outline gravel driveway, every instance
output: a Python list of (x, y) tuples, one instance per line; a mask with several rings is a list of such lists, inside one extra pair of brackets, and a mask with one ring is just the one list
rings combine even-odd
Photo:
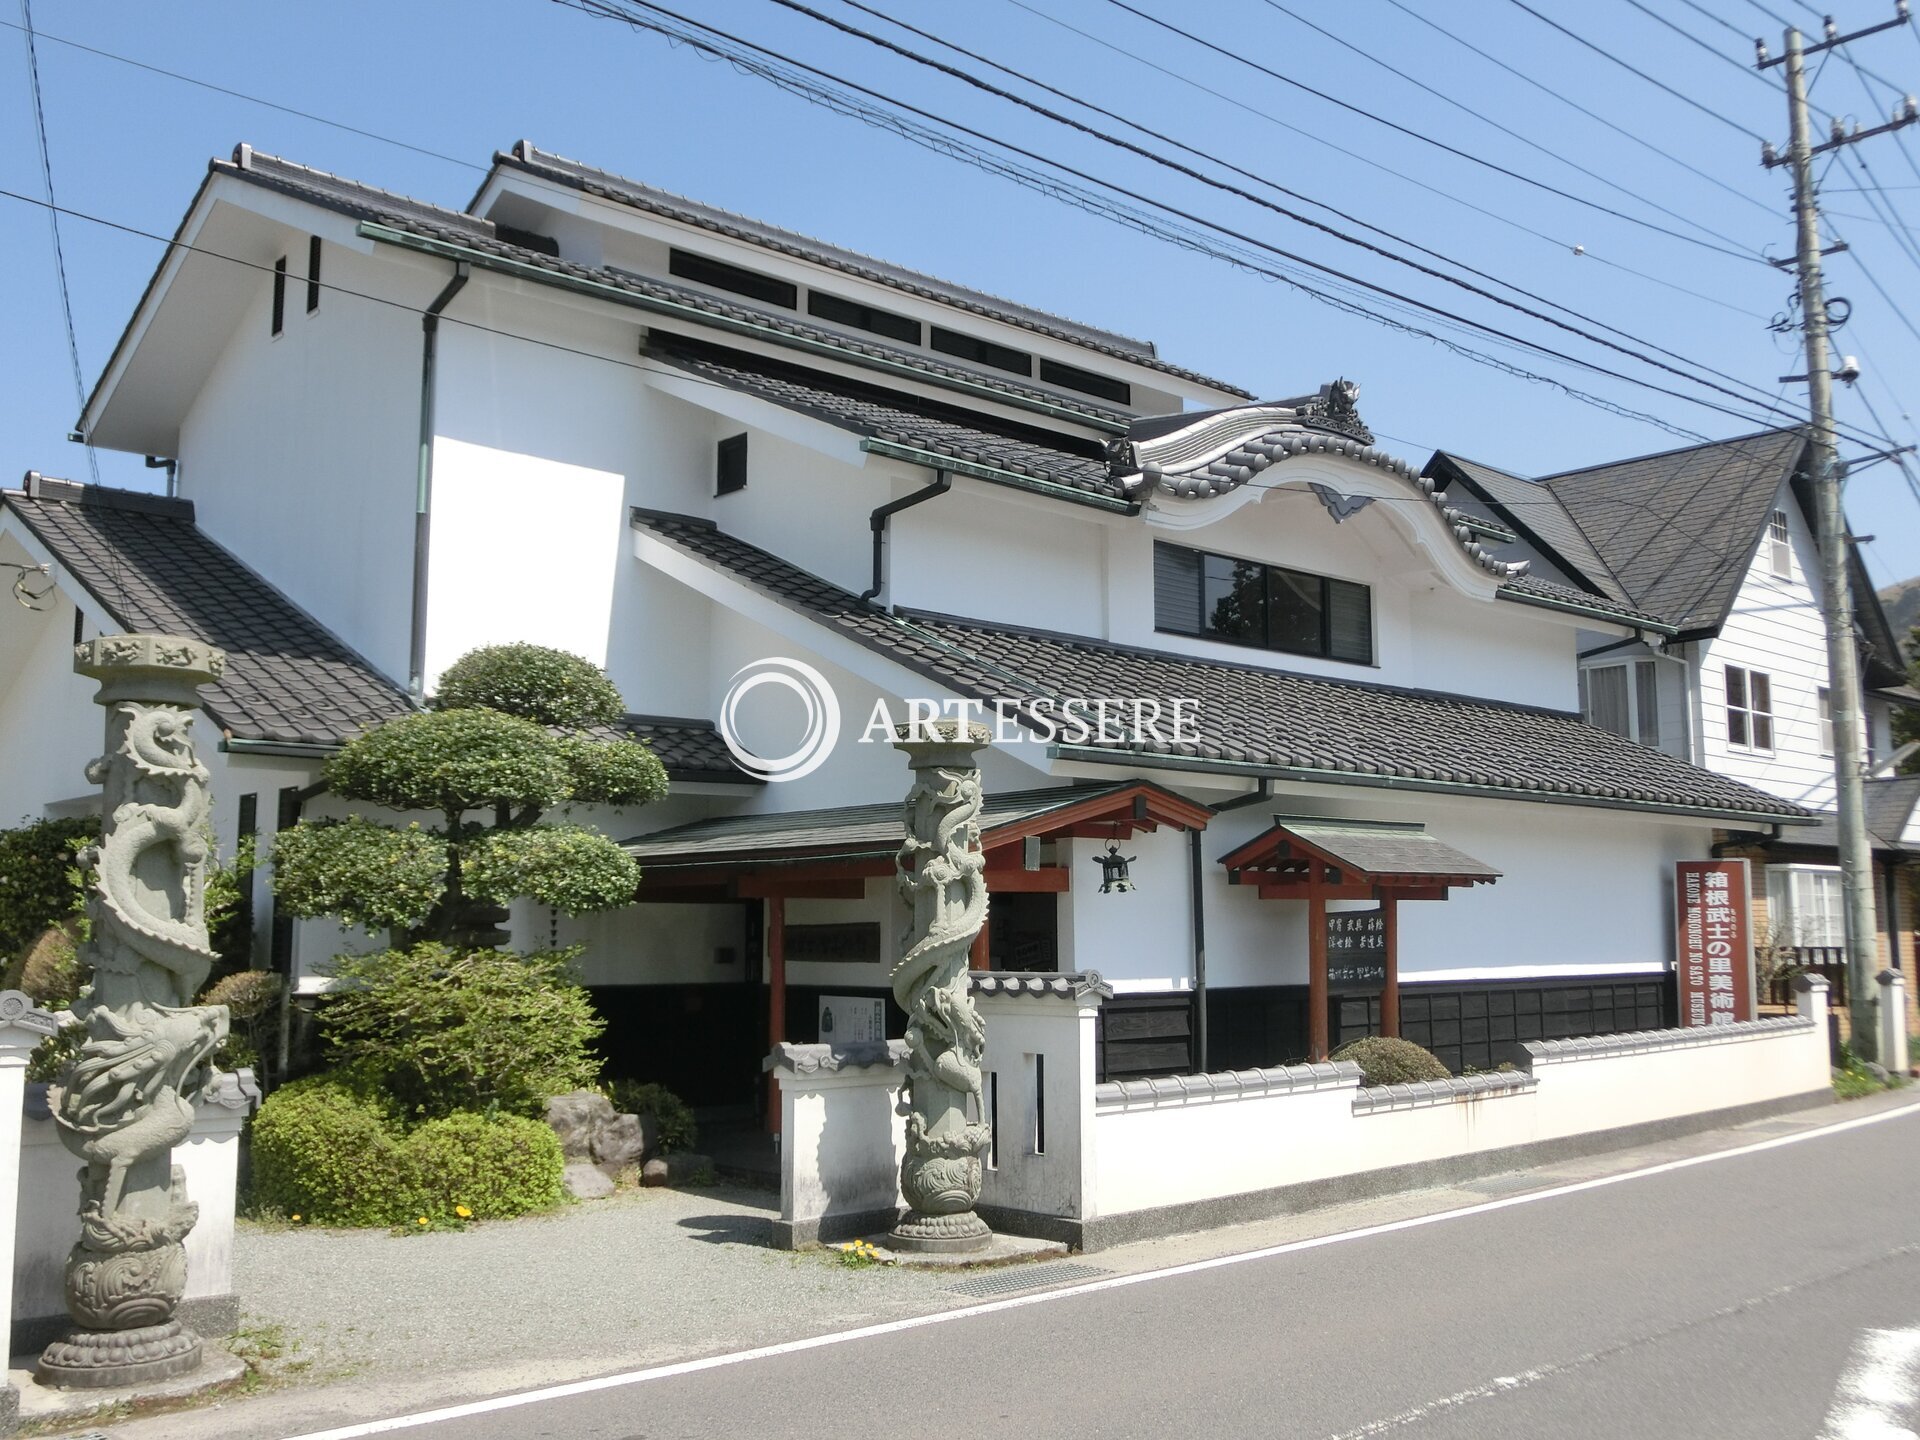
[(236, 1237), (235, 1276), (246, 1331), (277, 1327), (311, 1379), (530, 1365), (558, 1376), (791, 1338), (799, 1314), (818, 1332), (951, 1307), (953, 1275), (886, 1268), (851, 1269), (829, 1253), (796, 1254), (767, 1248), (774, 1197), (767, 1192), (721, 1186), (700, 1190), (629, 1189), (547, 1215), (476, 1225), (465, 1231), (416, 1234), (260, 1226), (241, 1221)]

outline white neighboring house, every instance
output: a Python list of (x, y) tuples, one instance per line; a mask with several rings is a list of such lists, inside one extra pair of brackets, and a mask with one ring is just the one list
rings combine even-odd
[[(1281, 1062), (1393, 1023), (1456, 1066), (1498, 1064), (1516, 1039), (1650, 1028), (1672, 1021), (1672, 862), (1709, 855), (1718, 832), (1808, 823), (1797, 802), (1579, 719), (1580, 652), (1668, 626), (1661, 613), (1498, 553), (1502, 530), (1376, 447), (1344, 382), (1270, 405), (1161, 359), (1152, 347), (656, 191), (520, 144), (500, 155), (466, 210), (441, 209), (248, 150), (213, 164), (79, 423), (95, 444), (172, 460), (178, 495), (165, 501), (32, 478), (0, 501), (0, 554), (50, 567), (57, 608), (0, 612), (6, 734), (0, 814), (76, 804), (97, 723), (64, 663), (70, 634), (130, 626), (187, 630), (236, 657), (208, 712), (222, 734), (216, 782), (223, 840), (334, 804), (312, 788), (319, 758), (362, 724), (399, 711), (468, 647), (513, 639), (562, 646), (606, 667), (667, 761), (675, 795), (618, 825), (646, 870), (636, 906), (583, 920), (521, 912), (522, 938), (587, 941), (586, 977), (609, 1020), (614, 1070), (667, 1081), (699, 1104), (752, 1104), (769, 1038), (816, 1039), (829, 1012), (902, 1019), (885, 999), (903, 758), (871, 734), (875, 707), (923, 699), (1004, 704), (1013, 716), (984, 759), (992, 917), (976, 962), (1004, 968), (1099, 969), (1118, 993), (1104, 1010), (1100, 1068), (1112, 1078)], [(830, 681), (846, 724), (838, 743), (805, 778), (765, 784), (732, 765), (712, 726), (738, 671), (773, 657), (805, 662)], [(342, 942), (329, 925), (273, 926), (266, 958), (304, 983)], [(763, 686), (739, 710), (758, 754), (791, 749), (801, 717)], [(1068, 699), (1112, 702), (1113, 723), (1082, 735), (1041, 724)], [(1397, 974), (1351, 933), (1394, 911)], [(1132, 892), (1102, 891), (1096, 862), (1112, 843), (1132, 858)]]
[[(1632, 638), (1584, 632), (1580, 645), (1581, 706), (1588, 722), (1824, 813), (1818, 827), (1777, 832), (1730, 825), (1719, 849), (1753, 860), (1758, 934), (1788, 947), (1840, 987), (1835, 1009), (1844, 1011), (1844, 930), (1834, 821), (1834, 754), (1826, 633), (1809, 471), (1812, 452), (1803, 428), (1786, 428), (1529, 480), (1440, 451), (1425, 471), (1497, 530), (1496, 554), (1523, 559), (1596, 597), (1637, 606), (1661, 618)], [(1920, 779), (1890, 776), (1892, 711), (1920, 704), (1904, 673), (1901, 648), (1856, 554), (1849, 575), (1865, 700), (1866, 795), (1882, 959), (1912, 977), (1915, 954), (1915, 897), (1906, 863), (1920, 854)]]

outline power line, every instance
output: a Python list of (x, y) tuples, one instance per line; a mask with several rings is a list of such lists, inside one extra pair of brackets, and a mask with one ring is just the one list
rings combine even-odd
[[(957, 153), (951, 136), (923, 136), (891, 110), (878, 112), (845, 94), (849, 90), (987, 143), (1156, 210), (1275, 255), (1424, 310), (1578, 367), (1756, 424), (1754, 413), (1731, 410), (1715, 401), (1685, 395), (1661, 385), (1622, 374), (1510, 334), (1302, 258), (1220, 224), (1026, 149), (802, 62), (791, 61), (763, 46), (645, 0), (627, 0), (627, 9), (606, 0), (554, 0), (585, 13), (657, 32), (712, 54), (791, 92), (867, 121), (947, 155), (966, 160), (1075, 204), (1085, 204), (1084, 191), (1077, 195), (1053, 181), (1034, 182), (1033, 177), (992, 157), (974, 159)], [(1332, 306), (1438, 343), (1458, 353), (1516, 375), (1549, 384), (1588, 403), (1622, 414), (1617, 403), (1574, 388), (1563, 381), (1516, 367), (1422, 329), (1391, 320), (1374, 310), (1343, 301), (1280, 271), (1231, 257), (1185, 236), (1175, 241), (1260, 274), (1266, 274)], [(1687, 438), (1706, 438), (1644, 412), (1623, 412)], [(635, 7), (718, 39), (708, 39), (633, 11)], [(1092, 212), (1113, 218), (1111, 204), (1094, 197)], [(1121, 221), (1141, 229), (1141, 219), (1131, 214)], [(800, 71), (829, 83), (825, 86), (793, 74)], [(1148, 227), (1143, 232), (1167, 239), (1162, 229)]]
[(1558, 90), (1500, 59), (1412, 8), (1401, 0), (1386, 0), (1393, 7), (1544, 94), (1575, 110), (1625, 138), (1743, 201), (1772, 213), (1772, 207), (1748, 193), (1682, 159), (1600, 114), (1578, 103)]
[[(53, 176), (30, 0), (21, 0), (21, 5), (39, 161), (47, 198), (57, 280), (73, 379), (79, 402), (84, 408), (86, 396), (84, 374), (79, 355)], [(98, 458), (90, 443), (87, 452), (91, 476), (97, 484), (99, 476)]]
[(1415, 87), (1529, 147), (1621, 193), (1629, 195), (1658, 211), (1728, 243), (1740, 244), (1685, 215), (1649, 199), (1637, 189), (1622, 185), (1465, 104), (1444, 90), (1431, 86), (1274, 0), (1262, 0), (1266, 5)]
[[(829, 26), (839, 32), (852, 36), (1022, 107), (1051, 120), (1151, 161), (1185, 176), (1255, 204), (1349, 244), (1407, 267), (1431, 278), (1440, 280), (1594, 343), (1747, 404), (1755, 403), (1751, 396), (1744, 395), (1609, 340), (1537, 310), (1440, 271), (1266, 200), (1239, 187), (1217, 179), (1134, 143), (1099, 130), (1005, 90), (959, 68), (934, 59), (817, 11), (797, 0), (773, 0), (777, 4)], [(1373, 289), (1378, 288), (1345, 273), (1331, 270), (1289, 252), (1275, 251), (1298, 263), (1305, 263), (1343, 280)], [(891, 18), (853, 0), (847, 0), (855, 8), (877, 15), (885, 21)], [(901, 27), (941, 44), (948, 43), (902, 23)], [(996, 66), (1030, 84), (1039, 84), (1023, 73)], [(1704, 368), (1685, 357), (1676, 357), (1695, 369)], [(1464, 319), (1448, 312), (1437, 312), (1457, 321)], [(1404, 237), (1392, 233), (1391, 238), (1401, 243), (1407, 243)], [(1596, 323), (1589, 317), (1580, 314), (1580, 319), (1590, 324)], [(1257, 182), (1267, 184), (1263, 177), (1253, 175)], [(1736, 384), (1747, 384), (1735, 379)]]
[[(1780, 88), (1743, 62), (1734, 58), (1638, 0), (1625, 0), (1626, 4), (1725, 63), (1733, 67), (1743, 75), (1760, 83), (1775, 94), (1780, 94)], [(1702, 8), (1694, 4), (1696, 10)]]
[[(1920, 250), (1910, 229), (1894, 207), (1890, 198), (1880, 193), (1867, 163), (1859, 155), (1847, 155), (1847, 162), (1857, 162), (1861, 172), (1873, 189), (1863, 195), (1906, 258), (1920, 268)], [(1845, 166), (1851, 174), (1851, 164)]]
[(1276, 115), (1158, 63), (1107, 38), (1077, 27), (1022, 0), (1006, 0), (1007, 4), (1204, 95), (1264, 121), (1285, 132), (1414, 187), (1443, 202), (1464, 208), (1566, 253), (1572, 253), (1635, 278), (1762, 322), (1766, 316), (1615, 260), (1591, 248), (1542, 232), (1500, 211), (1483, 207), (1459, 195), (1456, 190), (1438, 187), (1290, 123)]
[[(1750, 247), (1727, 249), (1583, 197), (1504, 166), (1373, 113), (1305, 83), (1153, 15), (1124, 0), (1106, 0), (1110, 4), (1248, 68), (1427, 145), (1501, 175), (1623, 221), (1714, 252), (1765, 263), (1764, 256)], [(1729, 246), (1740, 247), (1740, 242), (1706, 229)]]
[(1594, 42), (1587, 39), (1534, 9), (1523, 0), (1509, 0), (1518, 8), (1589, 50), (1694, 109), (1755, 140), (1765, 143), (1765, 137), (1646, 73)]

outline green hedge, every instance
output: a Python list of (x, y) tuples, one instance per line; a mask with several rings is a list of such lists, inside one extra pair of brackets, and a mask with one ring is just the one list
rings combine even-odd
[[(0, 963), (15, 961), (45, 930), (67, 918), (75, 909), (76, 893), (68, 874), (76, 864), (75, 842), (93, 842), (99, 839), (100, 823), (97, 817), (25, 821), (17, 828), (0, 830)], [(11, 973), (8, 980), (17, 985), (18, 973)]]
[(506, 1218), (555, 1206), (562, 1198), (563, 1155), (556, 1135), (542, 1122), (511, 1115), (455, 1114), (405, 1130), (390, 1107), (334, 1075), (322, 1074), (285, 1085), (266, 1100), (252, 1125), (253, 1206), (312, 1223), (345, 1226), (384, 1226), (410, 1223), (420, 1216), (444, 1219), (465, 1205), (476, 1219)]
[(653, 1116), (656, 1123), (655, 1148), (661, 1154), (693, 1151), (697, 1145), (698, 1133), (696, 1120), (690, 1107), (678, 1096), (658, 1083), (645, 1083), (623, 1078), (613, 1081), (609, 1089), (609, 1096), (618, 1112)]
[(1366, 1087), (1448, 1079), (1451, 1073), (1432, 1053), (1412, 1042), (1396, 1038), (1374, 1036), (1359, 1038), (1338, 1050), (1330, 1057), (1336, 1061), (1348, 1060), (1357, 1063), (1363, 1071), (1362, 1085)]

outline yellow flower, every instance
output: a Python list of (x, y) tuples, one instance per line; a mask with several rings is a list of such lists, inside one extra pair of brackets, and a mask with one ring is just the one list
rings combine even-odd
[(428, 1218), (424, 1216), (417, 1217), (417, 1224), (424, 1227), (429, 1223)]
[(291, 1216), (290, 1219), (292, 1223), (300, 1223), (302, 1220), (302, 1216), (296, 1213)]
[(472, 1218), (472, 1212), (469, 1207), (462, 1204), (455, 1207), (455, 1212), (456, 1216), (463, 1220)]

